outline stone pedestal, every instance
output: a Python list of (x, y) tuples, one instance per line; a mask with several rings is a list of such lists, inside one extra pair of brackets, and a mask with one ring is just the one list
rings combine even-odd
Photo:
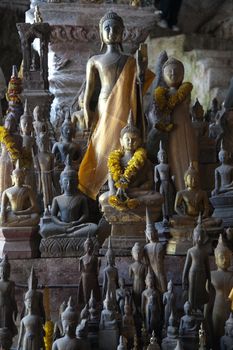
[(0, 254), (1, 258), (4, 254), (7, 254), (9, 259), (19, 259), (32, 258), (36, 258), (40, 256), (39, 247), (40, 237), (38, 233), (40, 227), (2, 227), (0, 230)]
[(214, 196), (210, 198), (210, 201), (214, 209), (212, 216), (223, 220), (223, 224), (224, 228), (233, 227), (233, 196), (221, 195), (219, 196)]
[(198, 349), (198, 346), (199, 342), (197, 337), (188, 337), (182, 336), (184, 337), (180, 337), (182, 345), (183, 345), (183, 349), (186, 350), (194, 350)]
[[(105, 218), (111, 225), (111, 241), (115, 254), (123, 256), (126, 255), (131, 255), (131, 250), (135, 242), (139, 242), (142, 246), (146, 244), (145, 230), (146, 226), (146, 211), (144, 206), (141, 206), (133, 210), (124, 211), (122, 212), (117, 210), (109, 205), (105, 205), (103, 209)], [(157, 220), (161, 212), (161, 206), (156, 205), (149, 207), (151, 219), (154, 223)], [(99, 252), (104, 255), (108, 247), (108, 237), (103, 244), (102, 248)]]
[[(85, 254), (84, 249), (84, 243), (86, 240), (86, 238), (70, 237), (58, 237), (54, 238), (52, 237), (48, 237), (50, 238), (45, 238), (41, 239), (40, 246), (41, 257), (80, 257)], [(93, 237), (92, 238), (92, 242), (93, 240), (95, 252), (98, 252), (99, 246), (99, 244), (97, 238)]]
[(102, 350), (116, 350), (119, 343), (119, 330), (114, 330), (114, 329), (112, 330), (100, 330), (99, 333), (99, 349)]
[(163, 339), (162, 342), (162, 350), (174, 350), (176, 348), (177, 342), (177, 338), (173, 338), (175, 339), (167, 337)]

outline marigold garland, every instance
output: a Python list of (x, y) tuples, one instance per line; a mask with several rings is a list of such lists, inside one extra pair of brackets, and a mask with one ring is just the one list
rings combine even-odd
[(155, 89), (154, 94), (155, 101), (160, 111), (166, 115), (169, 115), (173, 111), (176, 106), (177, 105), (183, 102), (191, 92), (193, 87), (193, 85), (192, 84), (188, 82), (184, 82), (178, 89), (175, 94), (171, 95), (168, 95), (168, 93), (169, 89), (164, 87), (159, 86)]
[[(130, 182), (133, 176), (135, 176), (138, 172), (143, 166), (146, 160), (146, 150), (143, 148), (138, 148), (135, 152), (133, 156), (128, 163), (127, 167), (123, 170), (121, 166), (120, 161), (124, 154), (123, 150), (116, 150), (110, 153), (108, 160), (108, 168), (116, 187), (117, 188), (125, 189), (128, 188)], [(115, 195), (109, 196), (109, 204), (119, 210), (135, 209), (139, 205), (139, 201), (136, 199), (132, 199), (128, 198), (124, 201), (122, 201)]]

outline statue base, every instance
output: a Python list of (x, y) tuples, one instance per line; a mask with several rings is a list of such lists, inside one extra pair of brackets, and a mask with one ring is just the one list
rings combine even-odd
[(117, 349), (119, 342), (119, 330), (115, 329), (111, 329), (113, 330), (99, 330), (99, 349), (102, 350), (113, 350)]
[(183, 349), (186, 350), (194, 350), (198, 349), (198, 345), (199, 343), (198, 338), (194, 336), (192, 337), (188, 337), (182, 336), (184, 337), (180, 337), (182, 345), (183, 345)]
[[(170, 229), (170, 233), (172, 237), (168, 242), (166, 249), (166, 253), (169, 255), (186, 255), (188, 249), (192, 247), (193, 245), (193, 233), (194, 227), (171, 227)], [(217, 241), (219, 236), (223, 231), (223, 227), (222, 226), (220, 227), (215, 227), (206, 229), (207, 238), (204, 244), (208, 253), (210, 254), (213, 253), (214, 246)]]
[(220, 196), (216, 196), (210, 197), (210, 201), (214, 209), (212, 216), (218, 218), (222, 219), (224, 228), (233, 227), (233, 214), (232, 216), (233, 210), (233, 195), (229, 196), (225, 195), (218, 195)]
[(166, 337), (166, 339), (165, 337), (162, 341), (162, 350), (173, 350), (175, 349), (177, 344), (177, 339), (179, 338), (174, 338), (174, 339)]
[[(119, 211), (109, 205), (105, 205), (103, 209), (105, 218), (111, 225), (111, 240), (112, 246), (116, 255), (126, 256), (127, 255), (131, 255), (131, 249), (135, 242), (139, 242), (141, 245), (145, 245), (146, 241), (145, 233), (146, 223), (146, 211), (144, 206), (141, 206), (133, 210), (123, 211)], [(154, 207), (149, 207), (151, 218), (154, 222), (158, 219), (161, 211), (161, 206), (152, 206)], [(106, 238), (100, 251), (100, 254), (105, 254), (108, 248), (108, 238)]]
[[(56, 238), (50, 237), (41, 239), (40, 246), (39, 248), (41, 253), (41, 257), (80, 257), (85, 254), (84, 249), (84, 243), (86, 240), (86, 238), (70, 237), (61, 237), (61, 238), (56, 236)], [(94, 244), (94, 248), (96, 253), (98, 253), (99, 245), (98, 241), (96, 237), (92, 237), (92, 240)]]
[(38, 234), (39, 226), (34, 227), (0, 227), (0, 254), (1, 258), (4, 254), (7, 254), (9, 259), (37, 258), (40, 257), (39, 247), (40, 241), (40, 235)]

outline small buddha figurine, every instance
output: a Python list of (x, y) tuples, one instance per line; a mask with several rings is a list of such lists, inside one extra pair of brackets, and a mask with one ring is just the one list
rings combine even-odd
[(173, 181), (171, 176), (171, 172), (170, 167), (168, 163), (167, 154), (165, 150), (164, 150), (162, 146), (162, 142), (160, 140), (160, 148), (158, 153), (157, 156), (159, 164), (155, 166), (154, 171), (154, 175), (155, 187), (156, 191), (157, 191), (163, 195), (164, 201), (163, 206), (162, 204), (163, 217), (163, 221), (164, 225), (168, 224), (169, 218), (173, 215), (174, 211), (175, 189)]
[(135, 327), (134, 316), (133, 318), (131, 307), (129, 301), (129, 297), (126, 296), (125, 298), (124, 309), (124, 314), (122, 320), (122, 334), (127, 340), (127, 349), (132, 349), (134, 341), (134, 335), (136, 331)]
[(164, 314), (164, 323), (166, 329), (168, 326), (170, 315), (175, 312), (175, 304), (176, 302), (174, 293), (173, 289), (173, 285), (172, 280), (170, 280), (167, 285), (167, 290), (163, 295), (163, 304), (165, 305)]
[(40, 350), (41, 348), (45, 349), (44, 342), (43, 338), (44, 336), (44, 332), (41, 318), (37, 315), (35, 311), (36, 299), (35, 293), (33, 290), (29, 290), (25, 295), (25, 307), (28, 313), (22, 319), (20, 323), (20, 330), (17, 349), (28, 350)]
[(34, 107), (33, 114), (33, 126), (35, 134), (36, 138), (37, 137), (42, 133), (48, 133), (48, 125), (46, 121), (44, 119), (42, 114), (41, 107), (38, 105)]
[(5, 190), (2, 195), (1, 210), (0, 218), (1, 222), (1, 226), (6, 227), (34, 227), (38, 225), (39, 221), (39, 212), (34, 194), (31, 188), (25, 185), (24, 184), (25, 175), (24, 170), (19, 167), (19, 162), (17, 162), (15, 170), (13, 170), (12, 174), (12, 178), (13, 186)]
[(231, 263), (232, 252), (228, 248), (223, 241), (222, 235), (220, 235), (217, 246), (214, 251), (215, 257), (215, 262), (217, 266), (217, 270), (211, 272), (211, 297), (208, 306), (207, 316), (211, 314), (211, 325), (213, 329), (213, 334), (212, 336), (214, 340), (213, 343), (218, 344), (220, 337), (224, 335), (224, 329), (225, 323), (228, 317), (231, 310), (231, 306), (230, 301), (228, 298), (231, 290), (233, 286), (233, 272), (229, 270)]
[(125, 345), (125, 341), (123, 336), (120, 336), (119, 344), (117, 348), (117, 350), (127, 350), (127, 346)]
[(66, 237), (87, 237), (88, 235), (93, 236), (97, 229), (97, 225), (92, 223), (87, 223), (89, 215), (89, 211), (86, 197), (79, 192), (77, 188), (77, 174), (75, 170), (71, 165), (71, 159), (68, 155), (65, 168), (61, 174), (60, 179), (61, 187), (64, 193), (61, 195), (53, 198), (51, 210), (51, 215), (45, 216), (41, 221), (41, 228), (40, 233), (44, 239), (51, 236)]
[(153, 271), (149, 268), (146, 278), (146, 289), (143, 291), (142, 296), (141, 312), (145, 323), (146, 329), (148, 332), (152, 333), (153, 330), (157, 331), (157, 336), (160, 335), (161, 328), (163, 315), (162, 309), (161, 294), (156, 284), (156, 280)]
[(96, 299), (94, 295), (94, 291), (92, 289), (90, 297), (88, 304), (89, 310), (88, 309), (89, 313), (89, 320), (94, 322), (95, 321), (99, 322), (99, 314), (97, 308), (97, 303)]
[(201, 211), (202, 215), (203, 224), (206, 228), (219, 226), (221, 224), (221, 220), (213, 217), (209, 217), (209, 204), (208, 197), (206, 191), (201, 190), (199, 186), (199, 176), (198, 172), (194, 167), (192, 161), (189, 167), (184, 176), (185, 181), (186, 189), (177, 192), (176, 196), (174, 209), (178, 215), (174, 215), (171, 221), (171, 226), (189, 226), (194, 227), (199, 214)]
[(148, 347), (147, 346), (147, 350), (160, 350), (160, 347), (155, 336), (154, 330), (152, 333), (152, 337), (150, 339), (150, 343)]
[(68, 155), (69, 155), (72, 161), (73, 166), (77, 169), (79, 163), (81, 158), (81, 149), (79, 145), (73, 141), (73, 137), (75, 136), (75, 131), (73, 123), (71, 122), (71, 118), (69, 114), (67, 113), (64, 121), (61, 127), (61, 141), (57, 142), (53, 145), (52, 152), (54, 154), (57, 165), (62, 168), (64, 163), (65, 163), (67, 156)]
[(79, 110), (75, 111), (71, 116), (71, 120), (75, 128), (76, 132), (79, 131), (83, 132), (84, 131), (88, 129), (88, 122), (85, 118), (84, 113), (84, 89), (83, 89), (80, 94), (78, 98), (78, 102)]
[(197, 323), (195, 317), (192, 315), (191, 310), (191, 304), (188, 300), (184, 305), (184, 311), (185, 315), (181, 317), (180, 321), (179, 334), (182, 337), (196, 337), (197, 335)]
[(217, 99), (216, 97), (212, 99), (211, 103), (210, 108), (207, 112), (208, 119), (211, 123), (215, 121), (215, 119), (216, 115), (219, 110), (219, 104)]
[(103, 273), (103, 282), (102, 293), (103, 299), (106, 295), (106, 294), (108, 290), (111, 295), (112, 301), (112, 303), (116, 308), (116, 290), (118, 286), (118, 270), (115, 265), (115, 255), (113, 249), (112, 250), (111, 239), (109, 235), (108, 249), (105, 256), (106, 256), (107, 260), (107, 266), (104, 268)]
[(87, 304), (90, 298), (92, 290), (94, 294), (97, 301), (100, 301), (100, 289), (98, 281), (98, 271), (100, 267), (100, 261), (94, 252), (94, 245), (92, 240), (89, 236), (84, 243), (84, 247), (85, 255), (79, 259), (79, 270), (81, 273), (81, 277), (79, 285), (78, 300), (79, 304), (83, 303)]
[(7, 255), (4, 255), (0, 262), (0, 328), (3, 329), (7, 328), (11, 334), (11, 338), (15, 336), (18, 332), (15, 323), (17, 316), (18, 311), (16, 302), (15, 297), (15, 283), (9, 280), (10, 274), (10, 264)]
[(225, 324), (225, 335), (221, 337), (220, 345), (220, 349), (223, 350), (232, 350), (233, 348), (233, 312), (231, 312), (229, 317)]
[(199, 330), (199, 350), (205, 350), (206, 348), (206, 335), (205, 330), (203, 326), (203, 324), (202, 322)]
[(204, 120), (204, 110), (197, 97), (195, 103), (192, 107), (191, 110), (192, 121), (195, 122), (203, 122)]
[(168, 321), (167, 334), (167, 338), (171, 339), (175, 339), (178, 338), (178, 331), (176, 323), (176, 320), (173, 313), (173, 310), (171, 310), (171, 313)]
[(62, 314), (65, 310), (67, 306), (66, 302), (64, 301), (63, 301), (59, 308), (59, 317), (57, 321), (56, 321), (54, 325), (53, 338), (54, 342), (57, 339), (61, 338), (64, 334), (64, 329), (63, 331), (61, 316)]
[(113, 294), (111, 291), (111, 295), (107, 290), (106, 297), (103, 304), (104, 308), (101, 313), (101, 317), (99, 327), (102, 330), (118, 330), (118, 327), (115, 312), (115, 306), (113, 298)]
[(142, 141), (140, 131), (134, 126), (132, 114), (130, 114), (127, 125), (121, 130), (120, 138), (121, 148), (112, 152), (109, 156), (108, 162), (109, 174), (109, 191), (100, 196), (100, 202), (102, 206), (108, 202), (113, 207), (120, 211), (133, 209), (141, 205), (149, 204), (152, 205), (160, 205), (162, 202), (162, 197), (156, 192), (154, 190), (152, 165), (147, 158), (145, 149), (141, 147)]
[(136, 242), (133, 247), (131, 253), (132, 251), (132, 256), (135, 261), (129, 266), (129, 274), (130, 278), (133, 278), (133, 286), (132, 293), (134, 304), (138, 312), (140, 310), (141, 304), (141, 295), (143, 291), (145, 288), (145, 280), (147, 272), (147, 266), (142, 262), (143, 254), (143, 249), (138, 242)]
[(122, 277), (120, 277), (118, 281), (119, 288), (116, 289), (116, 299), (120, 312), (123, 318), (124, 313), (124, 309), (126, 297), (130, 297), (130, 293), (129, 290), (126, 289), (125, 284), (125, 279)]
[(166, 275), (164, 269), (164, 257), (165, 251), (163, 245), (159, 242), (158, 238), (158, 234), (152, 221), (150, 217), (150, 214), (148, 208), (146, 208), (146, 229), (145, 233), (147, 238), (150, 242), (146, 244), (144, 248), (144, 254), (147, 262), (151, 267), (155, 275), (156, 280), (156, 284), (159, 289), (162, 293), (166, 291), (167, 286)]
[(228, 165), (229, 159), (229, 154), (223, 147), (223, 143), (221, 143), (221, 149), (218, 155), (221, 165), (215, 169), (215, 187), (213, 191), (212, 192), (212, 196), (221, 195), (221, 194), (225, 195), (229, 195), (233, 196), (233, 166), (229, 164)]
[(193, 240), (194, 246), (188, 250), (183, 271), (182, 284), (183, 290), (188, 291), (188, 299), (192, 306), (193, 310), (203, 310), (204, 304), (208, 303), (209, 297), (209, 291), (211, 280), (210, 272), (209, 259), (206, 249), (203, 244), (205, 240), (206, 233), (201, 221), (201, 215), (200, 215), (198, 223), (193, 232)]
[(71, 297), (70, 296), (67, 307), (61, 316), (62, 322), (62, 326), (64, 331), (64, 335), (62, 338), (58, 339), (54, 342), (52, 346), (52, 350), (64, 350), (68, 349), (77, 350), (82, 350), (82, 342), (80, 339), (76, 338), (76, 328), (78, 324), (78, 315), (74, 307), (73, 302)]
[(38, 170), (38, 186), (39, 184), (38, 193), (43, 193), (43, 199), (44, 209), (48, 208), (52, 203), (53, 198), (56, 191), (56, 183), (53, 172), (54, 166), (54, 155), (50, 152), (49, 145), (49, 136), (47, 132), (45, 133), (39, 133), (37, 137), (37, 143), (39, 151), (35, 158), (35, 162)]

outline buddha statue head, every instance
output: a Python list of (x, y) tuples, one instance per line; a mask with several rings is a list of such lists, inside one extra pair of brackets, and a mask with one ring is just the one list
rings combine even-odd
[(20, 168), (19, 164), (19, 160), (17, 160), (15, 169), (12, 172), (11, 179), (12, 177), (12, 184), (16, 186), (17, 187), (21, 187), (24, 183), (25, 177), (25, 173), (23, 169), (21, 168)]
[(202, 217), (200, 212), (198, 217), (197, 224), (193, 231), (193, 244), (196, 245), (201, 246), (205, 242), (206, 236), (206, 232), (204, 227), (202, 223)]
[(219, 270), (223, 270), (225, 271), (230, 267), (231, 263), (231, 258), (232, 254), (229, 248), (224, 244), (222, 234), (220, 234), (217, 247), (216, 247), (214, 251), (215, 257), (215, 261), (217, 266)]
[(117, 348), (117, 350), (126, 350), (127, 348), (125, 344), (124, 337), (122, 336), (120, 336), (119, 344)]
[(10, 264), (8, 260), (8, 256), (6, 255), (4, 255), (0, 262), (0, 280), (7, 281), (9, 279), (10, 275)]
[(198, 172), (195, 168), (192, 161), (191, 161), (188, 169), (185, 173), (184, 176), (184, 180), (186, 188), (190, 190), (199, 188), (199, 176)]
[(31, 312), (33, 314), (36, 307), (37, 301), (37, 297), (35, 291), (31, 289), (30, 289), (26, 292), (24, 300), (25, 304), (25, 306), (27, 313)]
[(122, 277), (121, 276), (118, 280), (119, 287), (123, 289), (125, 288), (125, 279)]
[(100, 20), (99, 25), (100, 36), (101, 42), (101, 52), (105, 44), (106, 45), (113, 44), (117, 44), (119, 45), (121, 50), (123, 51), (122, 42), (123, 38), (124, 24), (122, 18), (112, 11), (108, 11)]
[(145, 281), (147, 288), (152, 289), (155, 287), (155, 277), (154, 273), (151, 268), (152, 267), (149, 267), (147, 275)]
[(107, 264), (111, 266), (114, 266), (115, 264), (115, 256), (114, 252), (112, 248), (111, 238), (109, 235), (108, 248), (108, 249), (105, 256), (106, 256), (107, 260)]
[(168, 159), (167, 158), (167, 154), (165, 150), (164, 150), (162, 145), (162, 141), (160, 141), (159, 148), (159, 150), (157, 154), (157, 158), (160, 164), (161, 163), (167, 163)]
[(168, 87), (178, 88), (181, 84), (184, 78), (184, 67), (182, 62), (173, 57), (171, 57), (164, 63), (163, 68), (163, 76), (164, 80)]
[(186, 301), (184, 305), (184, 311), (185, 315), (191, 315), (192, 309), (191, 303), (188, 301)]
[(168, 292), (172, 292), (173, 290), (173, 284), (172, 280), (169, 280), (168, 285), (167, 283), (167, 288)]
[(24, 112), (22, 116), (20, 118), (20, 127), (23, 135), (31, 135), (33, 128), (33, 120), (31, 115), (29, 111), (28, 104), (28, 102), (26, 98), (24, 108)]
[(69, 154), (68, 154), (66, 158), (66, 164), (65, 168), (62, 172), (60, 176), (60, 185), (62, 190), (64, 194), (69, 196), (73, 195), (77, 193), (77, 189), (78, 183), (77, 174), (75, 170), (72, 166), (72, 161)]
[(94, 249), (94, 245), (92, 240), (89, 236), (89, 234), (85, 242), (84, 243), (84, 249), (85, 253), (89, 254), (90, 255), (92, 254)]
[(72, 297), (70, 297), (68, 301), (67, 307), (66, 307), (65, 311), (61, 314), (61, 318), (63, 330), (65, 334), (69, 336), (73, 336), (75, 333), (76, 328), (78, 323), (78, 315), (74, 307)]
[(233, 339), (233, 312), (231, 312), (229, 317), (225, 324), (225, 332), (226, 336), (232, 337)]
[(65, 118), (65, 119), (61, 127), (61, 135), (63, 140), (69, 142), (71, 141), (75, 134), (75, 129), (73, 124), (71, 120), (71, 117), (69, 112), (67, 112)]
[(141, 261), (142, 259), (143, 254), (143, 250), (139, 243), (137, 242), (136, 242), (133, 247), (131, 251), (133, 259), (136, 261)]
[(154, 223), (151, 218), (150, 215), (149, 210), (146, 206), (146, 229), (145, 233), (147, 238), (148, 238), (150, 242), (157, 242), (159, 241), (158, 237), (158, 233), (155, 227)]
[(229, 153), (224, 149), (223, 144), (223, 140), (221, 143), (221, 148), (218, 154), (218, 158), (221, 164), (226, 164), (228, 161), (230, 157), (229, 158)]
[(131, 112), (128, 118), (127, 125), (121, 130), (120, 137), (120, 142), (121, 146), (124, 151), (133, 153), (140, 147), (142, 142), (141, 138), (141, 134), (139, 129), (135, 127), (133, 120), (133, 116)]
[(192, 119), (197, 121), (203, 121), (204, 117), (204, 110), (197, 97), (195, 103), (192, 107), (191, 111)]

